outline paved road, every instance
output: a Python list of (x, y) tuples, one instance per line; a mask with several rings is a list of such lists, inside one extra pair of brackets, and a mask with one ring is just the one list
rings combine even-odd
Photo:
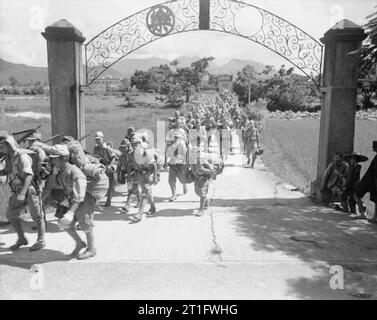
[[(158, 213), (153, 217), (147, 217), (140, 223), (135, 223), (126, 215), (119, 213), (125, 197), (124, 186), (118, 187), (112, 208), (96, 211), (96, 237), (98, 256), (88, 261), (69, 260), (67, 254), (72, 251), (74, 244), (66, 234), (58, 229), (53, 216), (49, 217), (46, 249), (31, 254), (25, 247), (14, 254), (6, 249), (16, 240), (15, 234), (7, 228), (0, 229), (0, 299), (81, 299), (315, 299), (319, 298), (344, 299), (377, 299), (377, 227), (360, 220), (353, 220), (328, 208), (316, 206), (302, 194), (284, 189), (284, 183), (267, 169), (259, 159), (254, 170), (243, 166), (241, 156), (233, 155), (228, 160), (224, 172), (213, 184), (211, 191), (212, 207), (202, 218), (194, 215), (199, 203), (190, 184), (188, 195), (181, 195), (174, 204), (167, 201), (170, 193), (167, 181), (167, 173), (162, 173), (162, 180), (155, 190)], [(330, 266), (340, 265), (344, 272), (344, 290), (334, 290), (330, 288)], [(29, 240), (33, 240), (36, 234), (31, 231), (32, 222), (25, 222)], [(136, 213), (136, 207), (130, 213)]]

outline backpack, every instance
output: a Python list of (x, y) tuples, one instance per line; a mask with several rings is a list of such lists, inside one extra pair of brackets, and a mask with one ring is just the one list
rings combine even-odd
[(97, 158), (85, 153), (85, 152), (81, 145), (78, 141), (71, 141), (67, 146), (70, 153), (70, 162), (80, 168), (82, 172), (83, 172), (87, 179), (87, 192), (92, 195), (95, 199), (99, 200), (103, 198), (106, 194), (109, 186), (109, 180), (105, 173), (106, 169), (104, 165), (100, 164)]
[[(46, 176), (42, 175), (42, 168), (41, 159), (39, 159), (39, 155), (35, 152), (31, 150), (27, 149), (20, 149), (20, 154), (26, 154), (30, 157), (32, 161), (33, 181), (36, 182), (40, 181), (43, 178)], [(21, 164), (19, 163), (18, 163), (19, 165)]]

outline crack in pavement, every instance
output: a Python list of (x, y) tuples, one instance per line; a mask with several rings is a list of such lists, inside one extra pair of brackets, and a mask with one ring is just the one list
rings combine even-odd
[(209, 213), (210, 219), (210, 224), (211, 240), (213, 244), (213, 247), (210, 252), (210, 257), (207, 259), (211, 262), (217, 263), (222, 262), (223, 262), (223, 259), (222, 254), (223, 250), (219, 244), (217, 238), (215, 230), (214, 215), (214, 211), (212, 207), (211, 206), (212, 199), (216, 198), (215, 197), (216, 190), (217, 190), (215, 186), (215, 181), (212, 181), (213, 186), (212, 189), (212, 195), (213, 196), (209, 197), (210, 201)]

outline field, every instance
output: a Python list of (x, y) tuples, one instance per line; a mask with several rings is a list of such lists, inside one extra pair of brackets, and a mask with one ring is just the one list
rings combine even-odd
[[(264, 130), (262, 134), (262, 142), (265, 147), (264, 161), (271, 170), (280, 177), (293, 185), (298, 187), (308, 195), (310, 186), (310, 182), (316, 179), (316, 165), (318, 153), (319, 129), (319, 121), (313, 120), (271, 120), (265, 120)], [(372, 141), (377, 139), (377, 122), (373, 121), (357, 120), (355, 132), (355, 151), (369, 156), (369, 161), (363, 164), (363, 174), (374, 155), (371, 147)]]
[[(262, 143), (265, 149), (264, 160), (267, 166), (277, 175), (307, 194), (309, 192), (310, 182), (316, 179), (316, 167), (319, 130), (319, 121), (313, 120), (280, 120), (270, 119), (265, 121), (262, 136)], [(130, 105), (126, 106), (123, 98), (109, 97), (84, 96), (84, 103), (86, 110), (86, 132), (101, 130), (104, 132), (107, 141), (113, 141), (116, 148), (130, 125), (138, 129), (147, 129), (156, 132), (156, 120), (165, 120), (174, 113), (174, 109), (169, 109), (154, 101), (154, 94), (146, 95), (133, 97)], [(31, 111), (41, 113), (49, 113), (49, 99), (41, 97), (33, 100), (0, 100), (0, 130), (7, 130), (11, 132), (33, 127), (42, 124), (41, 130), (43, 137), (49, 137), (51, 131), (49, 119), (15, 118), (6, 116), (7, 113), (11, 113)], [(355, 150), (368, 156), (370, 160), (363, 166), (363, 171), (368, 166), (373, 156), (371, 149), (371, 141), (377, 138), (377, 121), (357, 120), (356, 125)], [(4, 202), (5, 196), (0, 188), (0, 216), (4, 211)], [(93, 150), (93, 136), (87, 139), (87, 150)]]

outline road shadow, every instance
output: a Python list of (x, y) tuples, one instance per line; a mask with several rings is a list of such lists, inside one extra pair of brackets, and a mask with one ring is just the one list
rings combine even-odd
[(335, 273), (330, 273), (330, 267), (322, 267), (318, 275), (311, 278), (301, 277), (292, 278), (287, 280), (288, 289), (286, 293), (296, 296), (297, 298), (306, 300), (311, 299), (352, 299), (364, 300), (377, 299), (376, 291), (377, 277), (377, 265), (362, 265), (346, 264), (341, 265), (344, 271), (343, 276), (344, 276), (342, 286), (338, 289), (332, 284), (333, 288), (331, 288), (330, 281)]
[(60, 251), (49, 249), (43, 249), (34, 252), (30, 252), (27, 247), (22, 247), (16, 251), (11, 251), (7, 248), (2, 246), (0, 248), (0, 265), (6, 265), (11, 267), (15, 267), (28, 270), (34, 265), (38, 265), (51, 262), (66, 261), (72, 260), (73, 256), (67, 255)]
[[(377, 225), (369, 224), (364, 220), (355, 220), (347, 215), (329, 208), (316, 205), (306, 197), (293, 199), (252, 199), (248, 200), (236, 199), (212, 199), (211, 204), (215, 217), (221, 215), (226, 219), (239, 235), (249, 238), (251, 248), (256, 251), (272, 252), (278, 252), (291, 257), (296, 257), (301, 261), (310, 263), (314, 271), (320, 263), (328, 266), (339, 265), (345, 268), (356, 265), (363, 269), (367, 265), (377, 266)], [(320, 297), (320, 291), (312, 289), (318, 287), (328, 289), (331, 276), (328, 267), (321, 277), (313, 278), (294, 277), (288, 281), (289, 290), (299, 297), (315, 299)], [(363, 286), (358, 281), (358, 276), (349, 284), (353, 291), (362, 290)], [(377, 276), (374, 280), (374, 293), (377, 288)]]

